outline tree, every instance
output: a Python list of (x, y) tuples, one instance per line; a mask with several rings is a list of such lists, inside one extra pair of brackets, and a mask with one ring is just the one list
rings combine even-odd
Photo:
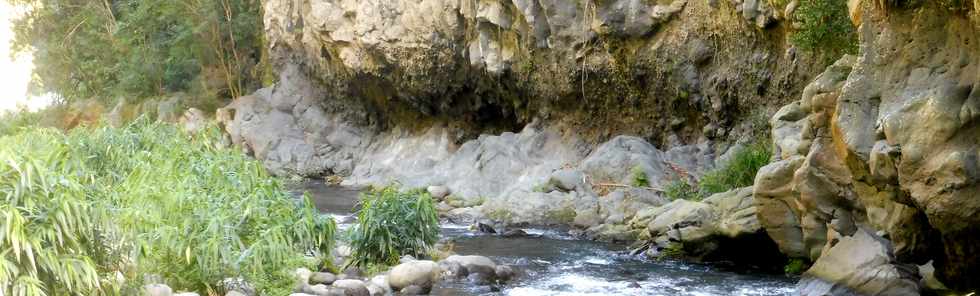
[(261, 53), (261, 6), (258, 0), (184, 0), (162, 1), (122, 0), (7, 0), (13, 4), (27, 7), (27, 14), (14, 22), (15, 40), (13, 46), (14, 52), (33, 51), (36, 74), (32, 82), (32, 93), (54, 92), (67, 101), (94, 98), (110, 103), (119, 97), (142, 98), (157, 96), (173, 92), (190, 92), (199, 97), (222, 99), (237, 97), (260, 86), (261, 73), (257, 71)]

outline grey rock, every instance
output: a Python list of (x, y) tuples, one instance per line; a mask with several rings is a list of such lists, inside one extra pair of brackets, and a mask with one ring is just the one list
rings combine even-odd
[(164, 284), (150, 284), (143, 287), (143, 291), (146, 296), (172, 296), (173, 292), (171, 288)]
[(347, 296), (370, 296), (370, 292), (367, 288), (363, 281), (351, 279), (336, 280), (332, 285), (333, 287), (343, 289)]
[(309, 279), (309, 284), (322, 284), (329, 285), (336, 281), (337, 279), (336, 275), (326, 272), (314, 272)]
[(391, 269), (388, 276), (388, 282), (391, 288), (395, 290), (400, 290), (409, 286), (418, 286), (427, 289), (431, 288), (434, 283), (439, 280), (442, 270), (436, 262), (430, 261), (413, 261), (400, 264)]
[(504, 265), (498, 265), (495, 269), (495, 276), (498, 281), (502, 281), (504, 282), (509, 281), (514, 278), (515, 274), (514, 270), (510, 266)]
[(423, 295), (427, 293), (426, 290), (421, 287), (412, 285), (401, 289), (399, 294), (402, 295)]
[(917, 269), (897, 264), (891, 250), (890, 242), (864, 229), (860, 229), (852, 236), (844, 237), (818, 260), (814, 264), (804, 275), (798, 286), (801, 295), (918, 295), (920, 290), (918, 284)]
[(427, 192), (434, 198), (438, 200), (442, 200), (451, 193), (448, 187), (442, 186), (428, 186), (427, 188)]
[(496, 265), (492, 260), (484, 256), (472, 255), (465, 256), (461, 255), (454, 255), (442, 260), (449, 263), (456, 263), (466, 269), (469, 276), (473, 276), (473, 274), (479, 274), (482, 276), (491, 278), (495, 275)]

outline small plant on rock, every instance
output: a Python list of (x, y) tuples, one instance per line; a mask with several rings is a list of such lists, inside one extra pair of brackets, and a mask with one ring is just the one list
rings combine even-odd
[(632, 175), (632, 186), (637, 187), (649, 187), (650, 185), (649, 177), (648, 176), (641, 166), (634, 166), (631, 171)]
[(437, 212), (432, 197), (423, 190), (415, 190), (407, 192), (399, 192), (394, 186), (370, 191), (362, 195), (362, 205), (358, 215), (359, 222), (351, 230), (352, 259), (347, 266), (391, 265), (397, 263), (402, 255), (411, 255), (417, 257), (424, 256), (438, 239), (439, 229)]
[(684, 180), (680, 179), (677, 179), (665, 185), (663, 193), (670, 201), (683, 199), (684, 200), (700, 200), (701, 196), (695, 186), (692, 185)]

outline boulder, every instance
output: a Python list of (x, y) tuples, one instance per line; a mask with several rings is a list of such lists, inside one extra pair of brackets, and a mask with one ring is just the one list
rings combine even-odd
[(472, 255), (467, 256), (459, 255), (454, 255), (442, 260), (445, 262), (452, 264), (458, 264), (466, 270), (468, 275), (478, 274), (485, 276), (494, 277), (495, 275), (497, 265), (490, 259), (484, 256)]
[(322, 284), (329, 285), (336, 281), (337, 279), (336, 275), (326, 272), (313, 272), (309, 279), (309, 284)]
[(363, 281), (352, 279), (344, 279), (342, 280), (338, 280), (333, 283), (332, 286), (344, 290), (345, 295), (350, 296), (371, 296), (370, 292)]
[(392, 289), (397, 290), (413, 285), (421, 287), (426, 290), (430, 289), (434, 283), (439, 280), (442, 270), (437, 262), (420, 260), (418, 261), (412, 261), (400, 264), (391, 269), (388, 275), (388, 283)]
[(897, 262), (892, 251), (891, 243), (866, 229), (861, 228), (852, 236), (843, 237), (814, 263), (812, 267), (804, 274), (798, 286), (801, 295), (918, 295), (920, 289), (919, 285), (918, 270), (915, 266), (904, 265)]
[(426, 190), (434, 199), (438, 200), (442, 200), (451, 193), (448, 187), (444, 186), (428, 186)]
[(178, 122), (182, 129), (187, 132), (191, 134), (195, 134), (207, 128), (208, 122), (208, 117), (206, 113), (199, 109), (195, 108), (190, 108), (184, 112), (179, 119)]
[(172, 296), (173, 292), (171, 288), (164, 284), (150, 284), (143, 287), (143, 291), (146, 296)]

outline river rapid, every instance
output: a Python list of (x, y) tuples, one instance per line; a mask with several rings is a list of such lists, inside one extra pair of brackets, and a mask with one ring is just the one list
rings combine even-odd
[[(579, 239), (560, 228), (524, 228), (530, 236), (509, 238), (472, 231), (470, 225), (461, 225), (445, 222), (441, 225), (442, 238), (454, 241), (454, 252), (463, 255), (480, 255), (489, 257), (499, 264), (511, 265), (519, 274), (518, 278), (501, 287), (477, 286), (461, 281), (445, 281), (433, 288), (431, 295), (519, 295), (524, 296), (567, 295), (689, 295), (693, 296), (722, 295), (792, 295), (795, 291), (795, 279), (780, 275), (766, 274), (750, 270), (669, 260), (649, 260), (640, 256), (630, 256), (625, 246)], [(340, 230), (345, 232), (356, 219), (352, 214), (357, 206), (359, 191), (355, 189), (330, 186), (318, 181), (310, 181), (293, 188), (296, 193), (308, 192), (319, 210), (336, 218)]]

